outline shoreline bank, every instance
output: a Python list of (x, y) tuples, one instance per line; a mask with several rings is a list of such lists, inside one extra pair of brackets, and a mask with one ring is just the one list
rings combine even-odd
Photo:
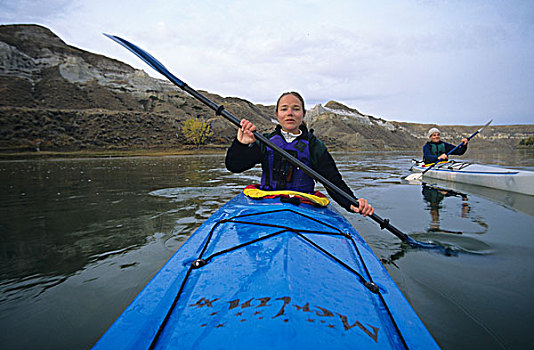
[(101, 158), (124, 157), (155, 157), (181, 155), (208, 154), (218, 154), (226, 152), (227, 146), (208, 146), (200, 148), (158, 149), (115, 150), (94, 150), (72, 151), (32, 151), (10, 152), (0, 153), (0, 161), (13, 160), (22, 160), (45, 159), (56, 158), (60, 159), (83, 158)]

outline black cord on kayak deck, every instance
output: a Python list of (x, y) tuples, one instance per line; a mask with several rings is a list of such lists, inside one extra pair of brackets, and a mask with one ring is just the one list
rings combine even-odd
[[(204, 244), (204, 246), (198, 258), (193, 262), (192, 267), (196, 269), (204, 266), (215, 257), (227, 253), (234, 251), (258, 242), (264, 240), (268, 239), (286, 232), (292, 232), (296, 234), (314, 247), (322, 252), (337, 263), (345, 268), (357, 276), (363, 285), (375, 294), (379, 292), (379, 288), (374, 282), (366, 280), (361, 274), (307, 237), (303, 234), (317, 234), (342, 236), (353, 241), (353, 237), (349, 234), (343, 232), (339, 229), (314, 218), (296, 211), (289, 209), (280, 209), (278, 210), (268, 211), (235, 216), (228, 219), (224, 219), (217, 222), (212, 228)], [(205, 258), (202, 257), (208, 246), (215, 230), (218, 226), (225, 223), (230, 223), (246, 225), (251, 225), (275, 228), (280, 230), (250, 241), (216, 252)], [(280, 212), (289, 212), (301, 216), (334, 230), (332, 231), (297, 229), (288, 226), (258, 222), (254, 222), (239, 220), (248, 217), (276, 213)], [(355, 249), (359, 252), (357, 246), (354, 244)], [(366, 263), (361, 259), (362, 265)]]

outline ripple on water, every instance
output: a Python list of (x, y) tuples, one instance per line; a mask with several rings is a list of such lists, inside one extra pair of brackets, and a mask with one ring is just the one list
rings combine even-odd
[(149, 196), (150, 195), (158, 197), (171, 198), (178, 198), (184, 195), (192, 195), (196, 197), (201, 196), (205, 196), (215, 198), (219, 198), (222, 192), (226, 191), (230, 192), (235, 189), (235, 186), (222, 185), (215, 187), (182, 187), (168, 188), (160, 189), (149, 192)]

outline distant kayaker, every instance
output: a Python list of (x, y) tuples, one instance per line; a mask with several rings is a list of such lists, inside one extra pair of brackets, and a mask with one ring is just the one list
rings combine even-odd
[[(279, 123), (273, 132), (264, 135), (272, 142), (294, 156), (354, 198), (353, 193), (342, 178), (332, 157), (323, 142), (316, 138), (303, 123), (306, 110), (304, 100), (298, 92), (288, 92), (281, 95), (276, 104), (275, 115)], [(256, 131), (256, 126), (248, 120), (243, 119), (237, 133), (237, 137), (227, 151), (225, 162), (227, 169), (236, 174), (248, 170), (261, 163), (263, 169), (260, 188), (264, 190), (291, 190), (314, 194), (315, 181), (311, 177), (263, 144), (256, 141), (253, 132)], [(356, 212), (365, 216), (374, 214), (374, 208), (363, 198), (358, 199), (359, 207), (355, 207), (345, 198), (327, 189), (330, 196), (346, 210)]]
[[(426, 164), (430, 164), (434, 163), (438, 161), (444, 161), (448, 160), (447, 152), (448, 153), (457, 146), (441, 141), (440, 138), (440, 130), (434, 127), (428, 131), (428, 136), (430, 140), (423, 146), (423, 160)], [(451, 155), (463, 155), (467, 149), (468, 139), (464, 138), (461, 140), (463, 144), (454, 151)]]

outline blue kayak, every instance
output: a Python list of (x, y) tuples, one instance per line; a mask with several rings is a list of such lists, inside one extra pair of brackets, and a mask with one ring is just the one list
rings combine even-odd
[(183, 245), (147, 285), (95, 345), (94, 349), (313, 349), (433, 349), (439, 347), (378, 259), (363, 239), (344, 217), (331, 206), (319, 207), (303, 203), (299, 205), (275, 198), (253, 199), (241, 193), (215, 212)]

